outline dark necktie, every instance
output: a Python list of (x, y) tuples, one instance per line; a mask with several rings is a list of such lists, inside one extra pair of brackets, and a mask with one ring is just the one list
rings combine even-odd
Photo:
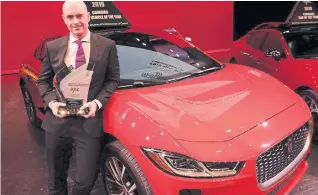
[(76, 54), (75, 67), (76, 69), (85, 64), (86, 63), (85, 54), (83, 49), (82, 42), (81, 40), (76, 40), (78, 41), (74, 41), (77, 43), (78, 47), (77, 53)]

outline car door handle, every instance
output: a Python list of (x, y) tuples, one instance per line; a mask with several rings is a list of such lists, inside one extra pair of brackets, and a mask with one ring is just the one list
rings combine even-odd
[(264, 63), (261, 61), (260, 61), (255, 62), (259, 65), (263, 65)]
[(250, 54), (242, 51), (241, 52), (242, 55), (251, 56)]

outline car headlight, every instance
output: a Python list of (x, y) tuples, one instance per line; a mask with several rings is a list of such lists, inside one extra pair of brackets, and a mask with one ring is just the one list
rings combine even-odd
[(244, 162), (201, 162), (187, 156), (171, 152), (161, 150), (157, 149), (147, 148), (141, 148), (144, 152), (149, 158), (153, 163), (166, 172), (175, 175), (186, 177), (192, 177), (201, 178), (199, 177), (210, 178), (233, 176), (237, 174), (240, 171), (244, 164)]

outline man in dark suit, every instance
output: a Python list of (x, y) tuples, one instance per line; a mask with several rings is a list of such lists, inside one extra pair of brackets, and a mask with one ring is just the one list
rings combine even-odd
[[(119, 65), (116, 47), (115, 43), (111, 40), (100, 36), (89, 31), (88, 26), (90, 15), (84, 2), (80, 1), (64, 2), (63, 9), (63, 19), (70, 32), (69, 35), (52, 41), (47, 43), (45, 56), (42, 62), (42, 68), (38, 80), (38, 87), (42, 98), (46, 106), (46, 112), (42, 127), (46, 132), (47, 161), (48, 165), (49, 195), (67, 195), (67, 176), (71, 154), (73, 144), (75, 148), (76, 170), (76, 175), (72, 192), (73, 195), (89, 195), (93, 187), (97, 177), (99, 160), (101, 151), (101, 138), (103, 135), (103, 112), (107, 104), (108, 100), (117, 88), (119, 81)], [(58, 98), (53, 90), (53, 76), (59, 71), (66, 66), (73, 66), (74, 70), (82, 66), (87, 66), (88, 62), (95, 64), (86, 104), (83, 105), (81, 109), (88, 107), (90, 111), (87, 115), (77, 116), (67, 116), (58, 113), (58, 106), (65, 106), (63, 102), (58, 102)]]

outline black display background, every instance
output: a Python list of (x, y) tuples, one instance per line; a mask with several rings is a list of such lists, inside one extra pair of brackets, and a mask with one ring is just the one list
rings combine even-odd
[(279, 1), (275, 2), (267, 1), (234, 1), (234, 40), (235, 40), (257, 25), (264, 22), (275, 22), (273, 21), (281, 22), (285, 22), (294, 6), (296, 2), (294, 1)]

